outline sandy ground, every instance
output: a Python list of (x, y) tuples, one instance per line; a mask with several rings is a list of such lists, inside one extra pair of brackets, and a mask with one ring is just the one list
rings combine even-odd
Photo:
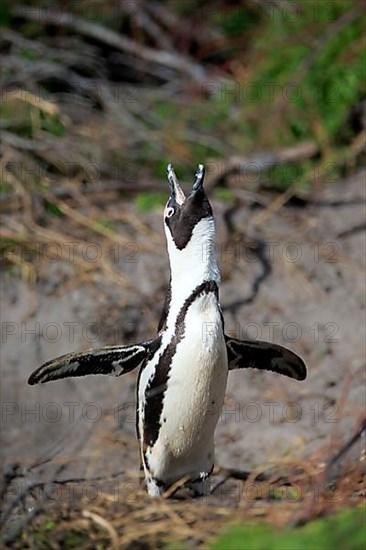
[[(218, 254), (223, 278), (221, 293), (227, 332), (285, 344), (302, 355), (307, 362), (309, 373), (307, 381), (300, 383), (277, 375), (249, 370), (230, 373), (225, 404), (216, 433), (216, 461), (220, 466), (251, 469), (281, 460), (302, 460), (317, 452), (326, 459), (354, 430), (363, 413), (365, 402), (364, 370), (365, 360), (365, 171), (350, 178), (319, 189), (311, 204), (290, 204), (272, 213), (262, 207), (243, 204), (230, 211), (231, 236), (224, 221), (228, 205), (214, 202), (218, 231)], [(66, 380), (37, 387), (29, 387), (26, 382), (33, 369), (44, 361), (66, 352), (111, 343), (136, 341), (152, 335), (169, 275), (160, 209), (143, 214), (153, 233), (162, 238), (154, 253), (137, 253), (137, 263), (120, 262), (120, 268), (144, 294), (150, 296), (152, 305), (147, 312), (142, 299), (125, 310), (116, 307), (116, 297), (126, 292), (106, 283), (104, 295), (85, 285), (55, 295), (56, 282), (63, 277), (70, 277), (70, 266), (62, 262), (49, 264), (48, 283), (38, 285), (36, 311), (28, 316), (34, 305), (34, 293), (27, 285), (3, 275), (1, 283), (2, 344), (1, 348), (2, 460), (5, 467), (18, 461), (28, 467), (52, 458), (26, 475), (32, 479), (52, 479), (60, 465), (65, 465), (58, 477), (97, 476), (123, 470), (122, 483), (137, 485), (139, 461), (134, 431), (135, 373), (120, 378), (96, 377)], [(147, 237), (136, 236), (137, 246)]]

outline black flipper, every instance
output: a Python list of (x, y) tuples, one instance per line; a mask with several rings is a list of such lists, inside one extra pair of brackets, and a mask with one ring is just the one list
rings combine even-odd
[(120, 376), (131, 371), (137, 367), (141, 366), (154, 346), (155, 339), (145, 342), (139, 343), (134, 345), (118, 346), (109, 346), (98, 349), (91, 349), (83, 352), (69, 353), (47, 362), (35, 370), (29, 378), (28, 383), (33, 385), (63, 378), (100, 374), (115, 376)]
[(253, 368), (263, 370), (272, 371), (289, 377), (301, 381), (305, 379), (307, 375), (307, 369), (305, 363), (298, 355), (286, 348), (277, 344), (261, 341), (239, 340), (225, 335), (228, 356), (229, 370), (248, 368)]

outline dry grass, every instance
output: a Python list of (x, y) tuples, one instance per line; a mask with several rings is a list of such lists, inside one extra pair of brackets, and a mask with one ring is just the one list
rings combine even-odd
[[(217, 486), (212, 495), (194, 499), (184, 488), (173, 495), (167, 494), (165, 498), (151, 499), (137, 480), (128, 473), (102, 480), (73, 480), (59, 485), (54, 481), (49, 484), (58, 491), (52, 493), (47, 485), (35, 487), (24, 496), (22, 509), (20, 500), (17, 517), (7, 524), (5, 535), (15, 548), (116, 548), (127, 549), (138, 548), (151, 549), (164, 547), (207, 548), (213, 536), (221, 531), (231, 523), (261, 523), (275, 526), (281, 529), (299, 526), (319, 517), (332, 514), (346, 507), (352, 507), (361, 504), (365, 496), (364, 451), (353, 447), (353, 459), (347, 458), (351, 440), (339, 450), (321, 449), (307, 461), (277, 463), (270, 472), (253, 471), (246, 481), (228, 480), (220, 485), (217, 480), (224, 479), (222, 471), (214, 472), (211, 488)], [(355, 436), (354, 445), (359, 439), (361, 427)], [(334, 457), (325, 463), (324, 456)], [(261, 482), (264, 473), (266, 480)]]

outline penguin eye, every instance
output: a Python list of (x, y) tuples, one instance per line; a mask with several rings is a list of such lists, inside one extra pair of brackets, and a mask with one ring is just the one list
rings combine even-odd
[(166, 211), (166, 217), (169, 218), (173, 216), (171, 215), (173, 215), (175, 211), (173, 207), (168, 207)]

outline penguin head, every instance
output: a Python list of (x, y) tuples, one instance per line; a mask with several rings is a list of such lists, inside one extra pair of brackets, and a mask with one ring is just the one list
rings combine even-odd
[(195, 176), (195, 180), (192, 188), (187, 197), (180, 186), (171, 163), (167, 168), (167, 176), (170, 187), (170, 196), (164, 211), (164, 226), (168, 241), (172, 241), (177, 249), (182, 250), (186, 248), (188, 244), (197, 241), (197, 244), (202, 244), (202, 239), (206, 237), (211, 239), (214, 235), (214, 225), (212, 209), (203, 188), (203, 183), (205, 170), (203, 165), (199, 164)]

